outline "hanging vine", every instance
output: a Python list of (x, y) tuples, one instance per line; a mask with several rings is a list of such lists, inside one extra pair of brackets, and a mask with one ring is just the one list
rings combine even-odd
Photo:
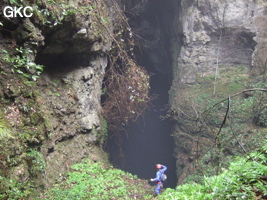
[(138, 65), (134, 56), (135, 40), (135, 36), (129, 25), (126, 17), (115, 1), (112, 1), (114, 10), (114, 20), (113, 18), (114, 29), (112, 33), (108, 32), (113, 41), (112, 49), (109, 58), (109, 66), (106, 72), (103, 87), (102, 105), (104, 118), (108, 121), (110, 130), (115, 131), (121, 130), (130, 121), (135, 121), (138, 117), (144, 113), (150, 100), (149, 93), (149, 77), (145, 69)]

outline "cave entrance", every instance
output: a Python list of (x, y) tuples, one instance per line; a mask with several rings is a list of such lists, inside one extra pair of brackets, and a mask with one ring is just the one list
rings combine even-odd
[[(124, 170), (136, 175), (140, 178), (148, 180), (155, 177), (156, 170), (155, 165), (159, 163), (168, 166), (166, 173), (168, 177), (165, 187), (175, 188), (177, 183), (176, 168), (176, 160), (174, 156), (174, 141), (171, 135), (172, 131), (172, 122), (167, 119), (163, 120), (161, 116), (165, 116), (166, 114), (169, 101), (168, 92), (171, 86), (172, 78), (172, 59), (171, 44), (173, 35), (171, 27), (177, 13), (180, 2), (171, 0), (167, 2), (160, 0), (148, 1), (142, 12), (134, 16), (129, 16), (130, 20), (130, 24), (135, 30), (139, 30), (138, 35), (145, 40), (141, 43), (142, 53), (141, 57), (138, 61), (140, 65), (145, 67), (150, 74), (152, 74), (150, 81), (151, 93), (157, 96), (152, 102), (153, 106), (142, 116), (134, 123), (129, 124), (125, 132), (121, 133), (119, 138), (115, 136), (116, 134), (109, 133), (109, 137), (106, 144), (105, 149), (109, 154), (110, 162), (116, 167)], [(130, 7), (128, 12), (131, 13)]]
[(151, 91), (158, 97), (152, 101), (153, 105), (150, 110), (146, 112), (144, 116), (139, 118), (136, 123), (131, 123), (127, 128), (126, 132), (122, 132), (119, 139), (110, 132), (105, 149), (109, 154), (110, 162), (116, 167), (136, 175), (140, 178), (148, 180), (155, 177), (156, 170), (155, 165), (159, 163), (165, 165), (169, 168), (166, 172), (168, 178), (165, 184), (165, 187), (175, 188), (177, 182), (176, 171), (176, 163), (174, 155), (174, 142), (171, 135), (172, 131), (172, 122), (166, 119), (164, 121), (161, 116), (166, 116), (166, 107), (168, 103), (168, 94), (169, 86), (168, 81), (158, 74), (151, 77)]

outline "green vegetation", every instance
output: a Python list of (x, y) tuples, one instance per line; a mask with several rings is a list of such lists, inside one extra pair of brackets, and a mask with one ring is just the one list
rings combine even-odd
[[(0, 175), (0, 199), (14, 200), (21, 199), (28, 199), (31, 195), (35, 193), (35, 189), (41, 184), (34, 182), (34, 181), (40, 173), (42, 173), (45, 167), (45, 162), (41, 154), (35, 150), (31, 149), (30, 148), (28, 153), (23, 153), (18, 157), (16, 157), (16, 154), (24, 151), (26, 151), (24, 146), (19, 149), (19, 147), (13, 144), (11, 147), (15, 151), (13, 155), (10, 152), (10, 146), (9, 148), (10, 143), (2, 139), (0, 147), (1, 152), (0, 156), (1, 160), (0, 164), (1, 168)], [(4, 150), (3, 147), (7, 147)]]
[(29, 196), (33, 191), (34, 190), (32, 186), (29, 182), (25, 183), (22, 183), (15, 179), (10, 179), (3, 176), (0, 176), (0, 199), (7, 200), (13, 200), (24, 199), (28, 199)]
[(52, 188), (42, 195), (43, 199), (60, 200), (70, 200), (75, 199), (80, 200), (93, 199), (97, 200), (100, 199), (104, 200), (113, 199), (151, 199), (152, 188), (145, 186), (147, 183), (137, 179), (137, 177), (125, 172), (121, 170), (110, 167), (105, 167), (99, 163), (93, 163), (91, 160), (86, 162), (77, 164), (71, 167), (73, 171), (67, 173), (66, 177), (62, 177)]
[(4, 50), (1, 52), (5, 55), (1, 58), (5, 61), (10, 64), (11, 68), (11, 71), (20, 75), (23, 77), (24, 77), (33, 81), (36, 81), (39, 77), (42, 72), (43, 72), (44, 68), (44, 66), (36, 64), (34, 62), (27, 58), (27, 54), (32, 53), (32, 51), (28, 49), (19, 48), (16, 49), (16, 53), (15, 55), (11, 55), (5, 50)]
[[(107, 13), (104, 13), (104, 6), (102, 1), (97, 2), (95, 1), (87, 1), (79, 2), (75, 1), (71, 2), (64, 0), (44, 0), (40, 1), (28, 0), (4, 0), (4, 3), (13, 6), (18, 6), (16, 7), (25, 6), (23, 7), (29, 6), (33, 8), (33, 14), (32, 18), (35, 24), (37, 24), (52, 28), (64, 23), (65, 22), (70, 20), (75, 15), (80, 15), (85, 16), (90, 15), (90, 19), (91, 17), (94, 22), (90, 25), (100, 27), (98, 23), (97, 23), (99, 19), (103, 23), (107, 23), (107, 19), (105, 17)], [(5, 29), (5, 24), (0, 21), (0, 26), (3, 26)], [(98, 31), (104, 30), (102, 28), (94, 30)]]
[(178, 185), (176, 189), (168, 189), (157, 199), (180, 200), (205, 200), (222, 199), (233, 200), (242, 199), (246, 200), (257, 199), (266, 199), (267, 195), (267, 162), (266, 164), (267, 156), (267, 146), (266, 144), (258, 150), (250, 154), (244, 158), (240, 157), (235, 159), (235, 161), (231, 163), (229, 169), (224, 169), (222, 173), (217, 176), (203, 177), (203, 184), (192, 182), (189, 184)]
[[(42, 156), (38, 151), (31, 149), (30, 148), (27, 154), (24, 153), (20, 155), (20, 159), (15, 157), (8, 152), (8, 149), (2, 149), (4, 141), (5, 140), (1, 140), (1, 147), (0, 145), (1, 153), (0, 155), (1, 161), (0, 165), (2, 169), (0, 176), (0, 199), (16, 200), (19, 199), (28, 199), (30, 195), (32, 195), (35, 191), (36, 186), (37, 187), (38, 183), (36, 184), (33, 180), (44, 170), (45, 166), (45, 162)], [(13, 174), (10, 175), (10, 177), (7, 177), (8, 167), (12, 167)], [(14, 145), (13, 147), (17, 154), (18, 151), (24, 148), (19, 149), (15, 149)], [(29, 175), (26, 168), (29, 168)], [(24, 164), (23, 159), (27, 161)], [(31, 178), (31, 180), (27, 179)]]
[[(226, 168), (216, 176), (202, 176), (203, 184), (193, 182), (180, 185), (175, 189), (168, 188), (159, 196), (155, 199), (182, 200), (202, 200), (225, 199), (231, 200), (242, 199), (246, 200), (255, 199), (263, 199), (267, 197), (267, 166), (266, 162), (267, 158), (267, 144), (244, 157), (238, 157), (231, 163), (229, 168)], [(114, 199), (154, 199), (153, 194), (154, 187), (149, 186), (146, 181), (139, 179), (135, 176), (112, 167), (106, 167), (99, 163), (95, 163), (89, 160), (76, 164), (71, 167), (71, 171), (64, 175), (63, 173), (59, 180), (36, 199), (59, 200), (78, 199), (82, 200), (91, 199), (101, 199), (105, 200)], [(2, 199), (19, 199), (23, 198), (27, 199), (29, 194), (33, 192), (33, 186), (29, 183), (21, 183), (15, 180), (11, 180), (0, 176), (0, 194)], [(33, 150), (29, 155), (35, 155)]]
[(35, 193), (37, 188), (42, 187), (40, 180), (41, 174), (43, 173), (46, 166), (43, 156), (40, 152), (40, 145), (46, 136), (45, 131), (47, 127), (44, 122), (48, 116), (44, 114), (47, 109), (43, 110), (39, 108), (47, 108), (43, 101), (38, 101), (40, 94), (38, 94), (41, 90), (38, 86), (39, 78), (43, 70), (43, 66), (36, 64), (26, 57), (32, 51), (21, 48), (17, 48), (13, 54), (6, 51), (2, 51), (1, 66), (0, 81), (1, 79), (0, 96), (0, 177), (0, 199), (27, 199)]
[[(170, 117), (176, 121), (180, 127), (175, 133), (175, 137), (179, 137), (179, 142), (176, 142), (177, 154), (182, 156), (178, 160), (181, 178), (180, 181), (187, 183), (193, 180), (202, 183), (202, 175), (210, 176), (218, 174), (222, 168), (227, 167), (235, 156), (243, 156), (257, 148), (263, 145), (267, 127), (266, 125), (267, 113), (267, 102), (266, 75), (249, 76), (249, 72), (245, 67), (239, 66), (235, 67), (228, 67), (221, 71), (215, 84), (213, 75), (207, 75), (203, 77), (198, 77), (197, 84), (188, 86), (179, 89), (179, 94), (173, 98), (174, 102)], [(182, 172), (184, 165), (190, 166), (190, 169)], [(188, 161), (182, 157), (184, 152), (188, 155)]]
[(26, 159), (27, 160), (29, 168), (29, 173), (33, 176), (37, 176), (42, 172), (43, 172), (46, 167), (46, 165), (42, 155), (40, 152), (33, 149), (29, 149), (29, 153), (28, 151)]

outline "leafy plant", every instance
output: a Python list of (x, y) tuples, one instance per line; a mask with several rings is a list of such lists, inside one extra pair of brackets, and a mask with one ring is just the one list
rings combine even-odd
[(27, 154), (27, 159), (30, 171), (29, 169), (29, 171), (32, 175), (36, 175), (40, 173), (41, 172), (43, 172), (46, 167), (46, 164), (44, 159), (43, 158), (42, 154), (40, 152), (33, 149), (29, 149), (29, 152)]
[(29, 199), (29, 195), (33, 192), (33, 188), (31, 184), (29, 183), (21, 183), (18, 181), (14, 179), (7, 178), (2, 176), (0, 176), (0, 199), (12, 200), (19, 199)]
[(27, 58), (27, 54), (32, 52), (31, 50), (20, 48), (16, 48), (17, 54), (13, 56), (9, 54), (6, 50), (2, 50), (2, 53), (4, 53), (4, 57), (2, 59), (7, 62), (11, 64), (11, 68), (12, 72), (20, 75), (21, 76), (31, 80), (36, 81), (39, 77), (42, 72), (43, 72), (44, 68), (44, 66), (36, 64), (34, 62)]

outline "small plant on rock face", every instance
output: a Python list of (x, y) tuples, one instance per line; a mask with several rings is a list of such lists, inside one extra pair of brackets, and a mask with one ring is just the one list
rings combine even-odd
[(10, 64), (12, 72), (18, 74), (23, 77), (29, 79), (33, 81), (36, 81), (39, 77), (42, 72), (43, 72), (44, 68), (44, 66), (36, 64), (34, 62), (27, 58), (27, 54), (32, 52), (31, 50), (27, 50), (22, 48), (17, 48), (16, 51), (17, 54), (15, 55), (11, 55), (5, 50), (1, 51), (4, 55), (3, 60)]
[(0, 199), (6, 200), (17, 199), (27, 199), (31, 198), (29, 196), (33, 191), (33, 185), (32, 185), (29, 183), (22, 183), (16, 180), (7, 178), (0, 175)]
[(35, 150), (32, 149), (31, 148), (27, 154), (27, 158), (28, 164), (30, 168), (30, 173), (33, 175), (35, 175), (39, 173), (40, 172), (44, 171), (44, 170), (46, 166), (46, 165), (41, 153)]

